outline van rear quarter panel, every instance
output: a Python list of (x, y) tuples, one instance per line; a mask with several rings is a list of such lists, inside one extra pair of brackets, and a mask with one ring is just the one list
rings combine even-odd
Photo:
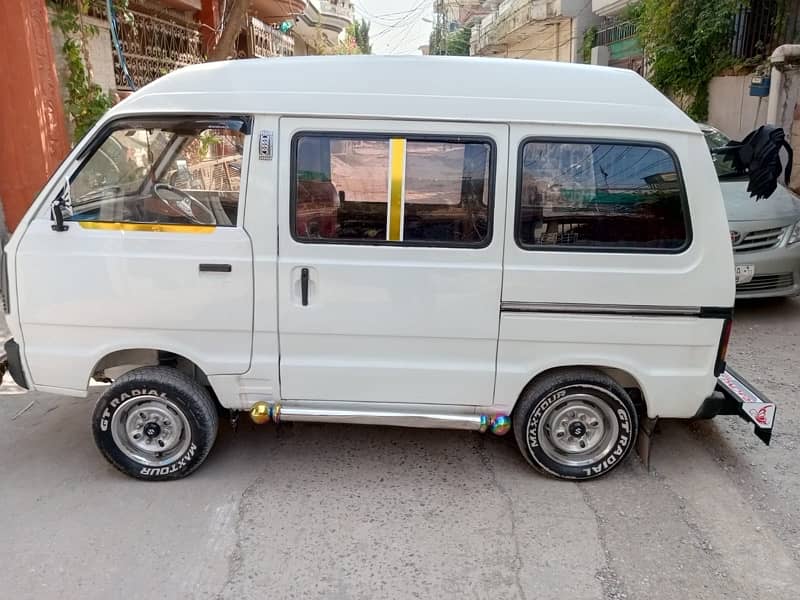
[[(519, 125), (511, 128), (511, 148), (519, 148), (526, 138), (539, 137), (631, 141), (662, 144), (672, 150), (680, 164), (691, 219), (692, 235), (690, 247), (679, 253), (529, 251), (519, 248), (514, 235), (515, 198), (509, 197), (502, 302), (674, 307), (733, 307), (735, 289), (729, 232), (719, 185), (706, 144), (700, 135), (645, 129), (594, 128), (545, 125)], [(713, 371), (723, 320), (697, 317), (528, 313), (501, 313), (495, 405), (511, 408), (532, 378), (549, 368), (580, 365), (622, 369), (631, 375), (642, 389), (649, 416), (686, 418), (694, 415), (705, 397), (712, 392), (716, 381)], [(509, 190), (517, 190), (518, 166), (515, 160), (509, 167)]]

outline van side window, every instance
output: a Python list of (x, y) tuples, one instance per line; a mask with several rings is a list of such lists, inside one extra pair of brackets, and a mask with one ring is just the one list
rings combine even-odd
[(170, 122), (163, 119), (151, 122), (119, 122), (73, 177), (70, 186), (72, 210), (71, 220), (80, 222), (223, 226), (235, 226), (237, 221), (244, 136), (237, 121), (216, 123), (188, 121), (184, 118)]
[(468, 141), (434, 138), (415, 139), (411, 137), (302, 134), (294, 139), (293, 173), (292, 226), (295, 239), (305, 242), (377, 243), (436, 246), (482, 246), (488, 243), (490, 236), (492, 145), (484, 140)]
[(620, 142), (577, 142), (538, 140), (525, 143), (521, 151), (517, 206), (516, 235), (519, 245), (526, 249), (593, 250), (677, 252), (689, 245), (690, 229), (683, 185), (679, 169), (672, 154), (661, 146)]

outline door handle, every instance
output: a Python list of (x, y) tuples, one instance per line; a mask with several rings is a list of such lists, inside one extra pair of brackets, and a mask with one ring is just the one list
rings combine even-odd
[(199, 272), (223, 272), (228, 273), (232, 271), (232, 264), (214, 263), (201, 263), (199, 266)]
[(301, 300), (302, 306), (308, 306), (308, 297), (309, 275), (309, 269), (305, 267), (301, 269)]

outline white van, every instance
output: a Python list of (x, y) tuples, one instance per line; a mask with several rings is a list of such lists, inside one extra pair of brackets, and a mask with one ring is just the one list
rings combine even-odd
[(97, 446), (112, 465), (134, 477), (152, 480), (177, 479), (197, 469), (212, 448), (221, 414), (249, 411), (255, 421), (315, 421), (505, 431), (511, 430), (530, 465), (555, 477), (589, 480), (620, 465), (635, 444), (640, 423), (662, 417), (685, 419), (737, 413), (750, 418), (768, 442), (776, 407), (724, 367), (735, 291), (731, 245), (720, 189), (703, 135), (693, 122), (637, 74), (630, 71), (554, 63), (492, 59), (337, 57), (244, 60), (187, 67), (163, 77), (114, 107), (74, 149), (34, 202), (6, 247), (8, 366), (18, 385), (69, 396), (86, 396), (90, 379), (110, 382), (94, 410), (92, 425)]

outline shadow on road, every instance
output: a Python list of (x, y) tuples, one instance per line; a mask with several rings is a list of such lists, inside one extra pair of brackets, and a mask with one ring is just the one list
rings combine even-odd
[(765, 321), (782, 321), (800, 318), (800, 299), (794, 298), (768, 298), (766, 299), (738, 300), (735, 305), (734, 316), (735, 320), (741, 319)]

